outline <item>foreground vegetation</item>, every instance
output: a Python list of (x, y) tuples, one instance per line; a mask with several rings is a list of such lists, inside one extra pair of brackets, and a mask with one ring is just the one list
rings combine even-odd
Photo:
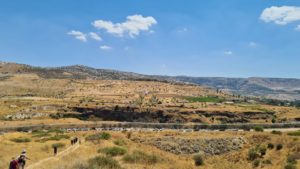
[[(195, 168), (212, 169), (216, 168), (227, 169), (235, 168), (240, 169), (265, 168), (270, 169), (287, 169), (299, 167), (300, 151), (300, 143), (298, 137), (290, 134), (295, 132), (281, 132), (281, 134), (273, 134), (267, 131), (261, 132), (249, 132), (245, 131), (235, 132), (231, 131), (215, 132), (199, 132), (181, 133), (172, 131), (156, 132), (98, 132), (90, 131), (92, 132), (62, 133), (58, 135), (65, 135), (71, 137), (78, 137), (82, 140), (79, 148), (64, 155), (64, 157), (57, 156), (58, 161), (51, 160), (38, 166), (41, 169), (55, 169), (59, 168), (70, 169), (129, 169), (134, 168), (138, 169), (153, 168), (169, 169), (171, 167), (181, 169), (191, 169)], [(32, 133), (8, 133), (0, 136), (0, 145), (3, 149), (0, 153), (0, 161), (5, 163), (0, 163), (0, 168), (6, 168), (11, 157), (19, 154), (21, 149), (26, 149), (29, 157), (33, 160), (28, 161), (28, 166), (43, 159), (48, 158), (53, 156), (53, 147), (57, 147), (59, 152), (66, 150), (72, 146), (69, 139), (53, 140), (47, 140), (44, 142), (39, 142), (40, 138), (36, 137), (37, 133), (48, 133), (47, 137), (52, 137), (57, 132), (41, 131), (36, 131)], [(222, 153), (217, 155), (209, 155), (204, 152), (200, 151), (194, 154), (177, 154), (171, 153), (173, 149), (168, 149), (168, 144), (174, 144), (174, 142), (166, 143), (164, 138), (171, 138), (187, 141), (192, 148), (194, 143), (188, 139), (205, 139), (230, 138), (233, 137), (241, 137), (247, 141), (240, 149), (232, 150), (226, 153)], [(152, 144), (145, 142), (141, 142), (141, 138), (152, 140), (162, 140)], [(31, 142), (21, 141), (16, 142), (14, 138), (29, 138)], [(161, 143), (165, 144), (164, 149), (154, 146)], [(131, 133), (129, 138), (127, 133)]]

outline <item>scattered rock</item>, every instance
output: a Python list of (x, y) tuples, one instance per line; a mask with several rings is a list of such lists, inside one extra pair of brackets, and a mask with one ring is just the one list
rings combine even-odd
[(152, 145), (160, 149), (171, 153), (178, 154), (191, 154), (202, 153), (206, 155), (218, 155), (237, 150), (241, 149), (246, 142), (243, 137), (225, 138), (211, 138), (191, 139), (181, 138), (167, 137), (163, 137), (161, 138), (153, 138), (149, 139), (141, 138), (133, 138), (132, 140), (139, 143), (147, 144)]

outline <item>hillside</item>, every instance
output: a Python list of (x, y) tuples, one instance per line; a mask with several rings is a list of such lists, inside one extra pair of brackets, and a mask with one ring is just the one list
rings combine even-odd
[[(0, 88), (0, 119), (16, 121), (27, 119), (26, 121), (36, 120), (57, 119), (75, 118), (81, 120), (92, 120), (142, 122), (175, 123), (179, 123), (198, 122), (210, 124), (235, 123), (270, 123), (275, 120), (279, 122), (290, 121), (299, 121), (299, 109), (293, 106), (289, 106), (268, 105), (258, 100), (254, 100), (250, 98), (233, 94), (222, 90), (217, 90), (199, 85), (189, 83), (177, 82), (173, 79), (142, 75), (134, 73), (123, 72), (111, 70), (95, 69), (83, 66), (75, 66), (51, 68), (44, 68), (12, 63), (2, 63), (0, 69), (0, 75), (1, 79)], [(240, 85), (231, 81), (230, 83), (234, 85)]]
[(267, 98), (286, 100), (300, 100), (300, 79), (282, 78), (264, 78), (260, 77), (240, 78), (235, 78), (213, 77), (196, 77), (180, 76), (172, 77), (164, 76), (163, 79), (174, 80), (183, 82), (187, 82), (196, 84), (208, 86), (224, 90), (233, 92), (239, 94), (251, 96), (257, 96)]
[(253, 96), (283, 100), (300, 100), (300, 79), (284, 78), (264, 78), (260, 77), (240, 78), (212, 77), (200, 77), (178, 76), (166, 76), (148, 75), (144, 75), (136, 73), (104, 69), (97, 69), (85, 66), (79, 65), (61, 67), (45, 68), (19, 64), (11, 63), (6, 63), (2, 62), (0, 66), (1, 78), (7, 77), (12, 73), (33, 73), (38, 75), (43, 78), (76, 79), (86, 79), (109, 80), (140, 80), (163, 81), (191, 83), (231, 92), (238, 94), (249, 96)]

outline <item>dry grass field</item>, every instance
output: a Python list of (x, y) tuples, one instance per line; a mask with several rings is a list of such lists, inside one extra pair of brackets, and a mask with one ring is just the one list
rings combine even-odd
[[(201, 132), (181, 133), (172, 131), (156, 132), (134, 132), (129, 136), (128, 132), (108, 132), (112, 136), (107, 139), (100, 139), (91, 141), (87, 139), (90, 135), (102, 133), (93, 131), (87, 132), (65, 133), (45, 132), (38, 131), (31, 133), (8, 133), (0, 136), (0, 145), (1, 149), (0, 154), (0, 168), (6, 168), (11, 157), (17, 156), (21, 150), (26, 149), (28, 156), (31, 160), (28, 160), (27, 165), (30, 166), (44, 159), (50, 158), (50, 160), (41, 163), (33, 168), (44, 169), (73, 169), (79, 168), (87, 164), (89, 160), (98, 156), (105, 157), (114, 159), (114, 163), (118, 164), (122, 168), (152, 169), (156, 168), (167, 169), (191, 169), (195, 168), (216, 169), (230, 169), (234, 168), (239, 169), (263, 168), (270, 169), (283, 169), (287, 164), (287, 158), (292, 155), (299, 164), (294, 165), (299, 167), (300, 149), (300, 139), (296, 136), (290, 136), (285, 133), (279, 134), (272, 134), (268, 132)], [(162, 138), (171, 137), (175, 139), (183, 138), (187, 140), (198, 139), (210, 139), (231, 138), (238, 137), (243, 138), (245, 142), (240, 149), (227, 152), (216, 155), (210, 155), (205, 153), (201, 155), (204, 164), (199, 166), (195, 166), (193, 158), (193, 154), (174, 154), (163, 150), (149, 144), (141, 144), (135, 140), (140, 138), (155, 139)], [(69, 139), (73, 137), (79, 137), (81, 142), (78, 148), (61, 156), (53, 157), (52, 143), (63, 143), (66, 147), (59, 148), (59, 152), (67, 149), (71, 147)], [(259, 145), (261, 147), (266, 147), (265, 155), (261, 155), (259, 149), (258, 156), (253, 159), (249, 159), (249, 151)], [(124, 149), (126, 153), (114, 154), (107, 154), (97, 151), (109, 147), (118, 147)], [(135, 156), (136, 160), (131, 161), (124, 159), (137, 151), (144, 153)], [(68, 137), (57, 140), (50, 140), (44, 139), (56, 135), (63, 135)], [(29, 142), (19, 142), (11, 141), (15, 138), (30, 138)], [(141, 162), (139, 158), (146, 154), (149, 156), (144, 157)], [(274, 145), (274, 148), (268, 147), (268, 143)], [(276, 148), (280, 144), (282, 145), (282, 149)], [(256, 168), (254, 163), (259, 163)]]

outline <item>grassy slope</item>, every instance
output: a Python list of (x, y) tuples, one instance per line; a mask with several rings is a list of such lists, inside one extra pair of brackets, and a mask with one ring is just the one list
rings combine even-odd
[[(132, 137), (159, 137), (168, 136), (190, 138), (214, 138), (238, 136), (246, 138), (247, 142), (242, 150), (234, 151), (223, 155), (213, 156), (208, 156), (204, 157), (204, 166), (198, 168), (213, 169), (213, 168), (228, 169), (232, 168), (243, 169), (248, 169), (252, 168), (252, 162), (247, 160), (247, 154), (249, 149), (259, 144), (264, 145), (271, 142), (275, 145), (279, 143), (283, 144), (283, 149), (279, 151), (274, 150), (267, 150), (267, 154), (262, 158), (258, 158), (262, 161), (267, 159), (271, 160), (272, 164), (264, 164), (264, 168), (275, 169), (282, 169), (286, 162), (287, 155), (300, 148), (300, 143), (297, 137), (287, 136), (286, 134), (280, 135), (274, 135), (269, 133), (239, 132), (216, 132), (202, 133), (198, 132), (190, 133), (185, 133), (167, 132), (168, 131), (160, 133), (133, 133)], [(193, 163), (192, 156), (186, 155), (176, 155), (159, 150), (156, 148), (148, 145), (138, 144), (127, 139), (125, 134), (118, 132), (109, 132), (112, 134), (112, 138), (108, 140), (103, 140), (98, 143), (87, 142), (83, 142), (79, 149), (72, 153), (64, 157), (57, 160), (53, 160), (49, 161), (39, 168), (55, 169), (60, 168), (71, 169), (76, 163), (85, 163), (88, 159), (101, 154), (97, 152), (98, 149), (108, 147), (115, 146), (114, 141), (116, 140), (123, 139), (128, 144), (123, 147), (130, 153), (135, 150), (139, 150), (148, 153), (153, 153), (160, 157), (160, 162), (156, 164), (150, 165), (135, 163), (124, 163), (119, 156), (113, 158), (117, 160), (123, 168), (150, 168), (159, 168), (166, 169), (171, 167), (181, 169), (196, 168)], [(41, 143), (34, 141), (38, 138), (32, 137), (32, 134), (20, 133), (11, 133), (0, 136), (0, 146), (3, 147), (0, 153), (0, 160), (1, 158), (0, 168), (7, 168), (7, 163), (12, 156), (16, 156), (23, 148), (27, 149), (28, 155), (32, 160), (27, 162), (29, 165), (47, 157), (52, 156), (52, 148), (48, 149), (44, 147), (52, 147), (50, 145), (58, 141), (48, 141), (44, 143)], [(9, 140), (16, 137), (27, 137), (32, 139), (32, 141), (28, 143), (16, 143)], [(68, 135), (82, 138), (94, 132), (81, 132), (79, 133), (69, 133)], [(62, 142), (69, 146), (69, 140), (62, 140), (58, 142)]]

